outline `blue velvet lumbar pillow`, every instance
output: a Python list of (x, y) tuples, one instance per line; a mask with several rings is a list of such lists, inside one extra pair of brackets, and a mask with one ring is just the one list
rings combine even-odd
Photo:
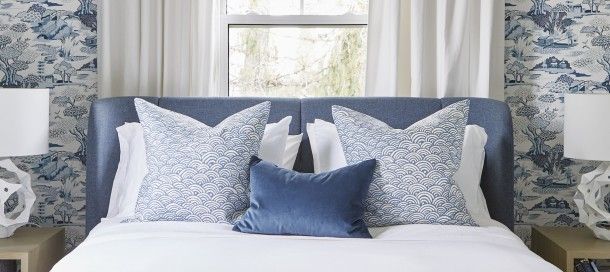
[(363, 220), (364, 208), (364, 200), (367, 195), (376, 163), (374, 159), (365, 161), (333, 171), (318, 174), (306, 173), (301, 173), (278, 167), (272, 164), (253, 157), (250, 166), (250, 207), (241, 219), (237, 221), (233, 229), (240, 232), (276, 235), (293, 235), (348, 238), (372, 238)]

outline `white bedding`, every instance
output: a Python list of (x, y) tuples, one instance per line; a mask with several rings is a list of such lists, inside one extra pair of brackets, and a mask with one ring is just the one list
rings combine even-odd
[(528, 250), (515, 235), (505, 228), (496, 226), (480, 227), (471, 227), (428, 225), (397, 226), (371, 230), (375, 239), (350, 239), (255, 235), (232, 232), (231, 225), (178, 222), (130, 223), (120, 224), (115, 221), (104, 221), (95, 228), (84, 242), (55, 266), (52, 272), (90, 271), (94, 272), (123, 271), (332, 271), (509, 271), (560, 271)]

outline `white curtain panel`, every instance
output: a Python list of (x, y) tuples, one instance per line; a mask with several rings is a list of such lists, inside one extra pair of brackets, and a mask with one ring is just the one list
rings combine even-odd
[[(377, 0), (370, 2), (369, 25), (369, 60), (367, 70), (367, 95), (376, 96), (395, 96), (408, 95), (422, 97), (469, 96), (503, 99), (504, 11), (504, 0)], [(407, 13), (409, 23), (404, 23), (405, 9), (411, 9)], [(410, 50), (408, 54), (403, 53), (404, 48)], [(407, 92), (403, 85), (411, 86)], [(409, 65), (404, 65), (404, 58), (408, 61)]]
[(468, 96), (503, 99), (504, 83), (503, 77), (504, 43), (504, 0), (412, 0), (411, 13), (412, 17), (411, 78), (411, 92), (412, 96), (433, 97), (458, 96)]
[(409, 0), (371, 0), (369, 3), (369, 16), (367, 50), (367, 66), (365, 96), (380, 96), (384, 97), (401, 96), (409, 96), (410, 83), (409, 79), (410, 53), (410, 15)]
[(124, 96), (219, 96), (218, 77), (218, 32), (219, 18), (217, 10), (219, 1), (179, 0), (101, 0), (99, 4), (100, 11), (98, 16), (99, 34), (99, 95), (103, 97)]

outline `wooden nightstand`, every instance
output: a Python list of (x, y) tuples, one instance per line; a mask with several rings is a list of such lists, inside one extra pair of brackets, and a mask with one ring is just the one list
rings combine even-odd
[(589, 229), (583, 228), (553, 227), (532, 227), (532, 245), (530, 249), (547, 261), (555, 265), (564, 271), (569, 272), (574, 271), (574, 265), (575, 259), (610, 259), (610, 241), (601, 240), (596, 238)]
[(65, 233), (63, 228), (31, 228), (23, 227), (16, 230), (15, 234), (11, 237), (0, 240), (0, 260), (19, 260), (21, 264), (21, 272), (48, 272), (64, 255), (64, 237)]

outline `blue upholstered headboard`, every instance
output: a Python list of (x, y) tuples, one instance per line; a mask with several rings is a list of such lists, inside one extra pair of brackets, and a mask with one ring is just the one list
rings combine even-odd
[[(166, 98), (146, 97), (145, 99), (160, 106), (192, 117), (209, 125), (216, 125), (225, 118), (241, 110), (264, 101), (272, 101), (272, 106), (269, 122), (276, 122), (290, 114), (293, 118), (290, 130), (291, 134), (306, 133), (306, 123), (319, 119), (331, 121), (331, 105), (345, 106), (370, 115), (381, 120), (396, 128), (405, 128), (450, 104), (463, 99), (457, 98), (436, 99), (426, 98), (322, 98), (300, 99), (260, 98)], [(106, 216), (112, 184), (119, 160), (119, 146), (116, 128), (127, 122), (137, 122), (138, 120), (133, 101), (134, 97), (99, 99), (92, 106), (89, 124), (87, 151), (87, 172), (86, 227), (88, 232)], [(469, 123), (484, 127), (488, 135), (485, 164), (481, 182), (491, 216), (512, 229), (513, 225), (513, 131), (510, 111), (505, 103), (489, 99), (471, 98), (471, 106)], [(312, 157), (307, 136), (305, 135), (295, 167), (297, 171), (312, 172), (313, 168)]]

